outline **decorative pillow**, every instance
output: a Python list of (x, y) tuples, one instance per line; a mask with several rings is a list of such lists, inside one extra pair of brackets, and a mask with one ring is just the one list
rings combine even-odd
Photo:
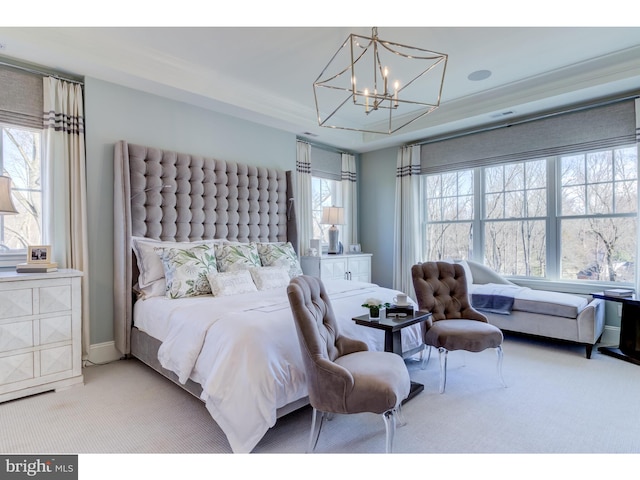
[(216, 254), (217, 264), (219, 272), (224, 272), (240, 270), (247, 270), (248, 268), (261, 266), (259, 254), (255, 242), (240, 244), (229, 244), (217, 245), (215, 250)]
[(262, 267), (249, 269), (252, 279), (258, 290), (266, 290), (286, 287), (289, 285), (290, 279), (288, 269), (284, 267), (277, 267)]
[(134, 237), (132, 239), (132, 248), (135, 253), (139, 272), (138, 283), (139, 296), (143, 298), (147, 298), (160, 295), (165, 295), (166, 287), (164, 276), (164, 268), (161, 259), (154, 249), (159, 247), (166, 248), (187, 248), (200, 245), (213, 245), (217, 243), (222, 243), (222, 240), (206, 240), (190, 242), (167, 242), (141, 237)]
[(217, 273), (216, 259), (214, 247), (210, 245), (201, 245), (189, 248), (165, 248), (157, 247), (156, 251), (160, 258), (164, 267), (166, 286), (166, 296), (170, 298), (180, 298), (211, 294), (210, 284), (207, 278), (208, 273)]
[(285, 267), (288, 269), (289, 277), (292, 278), (303, 274), (298, 258), (292, 245), (290, 242), (273, 242), (271, 243), (258, 243), (257, 247), (262, 266), (276, 266)]
[(240, 270), (209, 274), (207, 278), (210, 284), (211, 291), (214, 296), (224, 296), (245, 293), (256, 292), (257, 288), (252, 279), (251, 273), (246, 269)]

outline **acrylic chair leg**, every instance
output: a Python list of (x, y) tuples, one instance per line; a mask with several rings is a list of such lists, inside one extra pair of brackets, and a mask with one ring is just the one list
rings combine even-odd
[(396, 414), (397, 422), (396, 422), (398, 427), (401, 427), (407, 424), (406, 418), (403, 412), (402, 405), (402, 401), (396, 408)]
[(386, 411), (383, 416), (386, 432), (386, 453), (393, 453), (393, 443), (395, 434), (396, 426), (396, 409)]
[(503, 351), (502, 346), (497, 346), (496, 351), (498, 359), (497, 365), (498, 375), (503, 387), (507, 387), (506, 383), (503, 376), (503, 368), (502, 370), (503, 362)]
[[(421, 367), (422, 370), (426, 369), (427, 365), (429, 362), (431, 355), (431, 351), (432, 347), (428, 345), (424, 344), (424, 347), (421, 353), (422, 362)], [(428, 350), (428, 353), (425, 360), (424, 349)]]
[(441, 394), (444, 393), (446, 384), (447, 364), (447, 360), (448, 352), (445, 348), (439, 347), (440, 373), (440, 388), (439, 390)]
[(313, 407), (312, 418), (312, 422), (310, 435), (308, 448), (307, 453), (313, 452), (317, 444), (322, 426), (326, 417), (327, 416), (325, 412), (320, 412)]

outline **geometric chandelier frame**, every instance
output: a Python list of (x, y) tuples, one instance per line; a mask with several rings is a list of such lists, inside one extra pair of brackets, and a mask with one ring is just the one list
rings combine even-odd
[(391, 134), (437, 109), (440, 104), (448, 55), (428, 50), (379, 39), (376, 26), (369, 37), (351, 33), (314, 82), (314, 95), (319, 125), (324, 127), (382, 134)]

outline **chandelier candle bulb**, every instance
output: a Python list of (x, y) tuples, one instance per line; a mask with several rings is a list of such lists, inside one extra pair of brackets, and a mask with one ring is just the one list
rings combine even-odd
[(368, 89), (366, 89), (364, 90), (365, 100), (365, 112), (368, 113), (369, 111), (369, 96), (368, 98), (369, 93)]
[(388, 69), (389, 68), (385, 67), (383, 72), (384, 80), (384, 94), (386, 97), (388, 90), (387, 85), (388, 73)]

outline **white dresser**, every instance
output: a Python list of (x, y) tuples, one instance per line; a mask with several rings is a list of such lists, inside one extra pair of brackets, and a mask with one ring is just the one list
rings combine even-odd
[(306, 256), (300, 257), (300, 261), (303, 272), (307, 275), (315, 276), (324, 280), (337, 279), (343, 279), (367, 282), (371, 282), (371, 262), (372, 254), (364, 253), (354, 253), (352, 254), (325, 255), (319, 256)]
[(81, 335), (81, 271), (61, 269), (54, 273), (17, 273), (13, 271), (0, 271), (0, 402), (51, 390), (55, 390), (83, 383)]

